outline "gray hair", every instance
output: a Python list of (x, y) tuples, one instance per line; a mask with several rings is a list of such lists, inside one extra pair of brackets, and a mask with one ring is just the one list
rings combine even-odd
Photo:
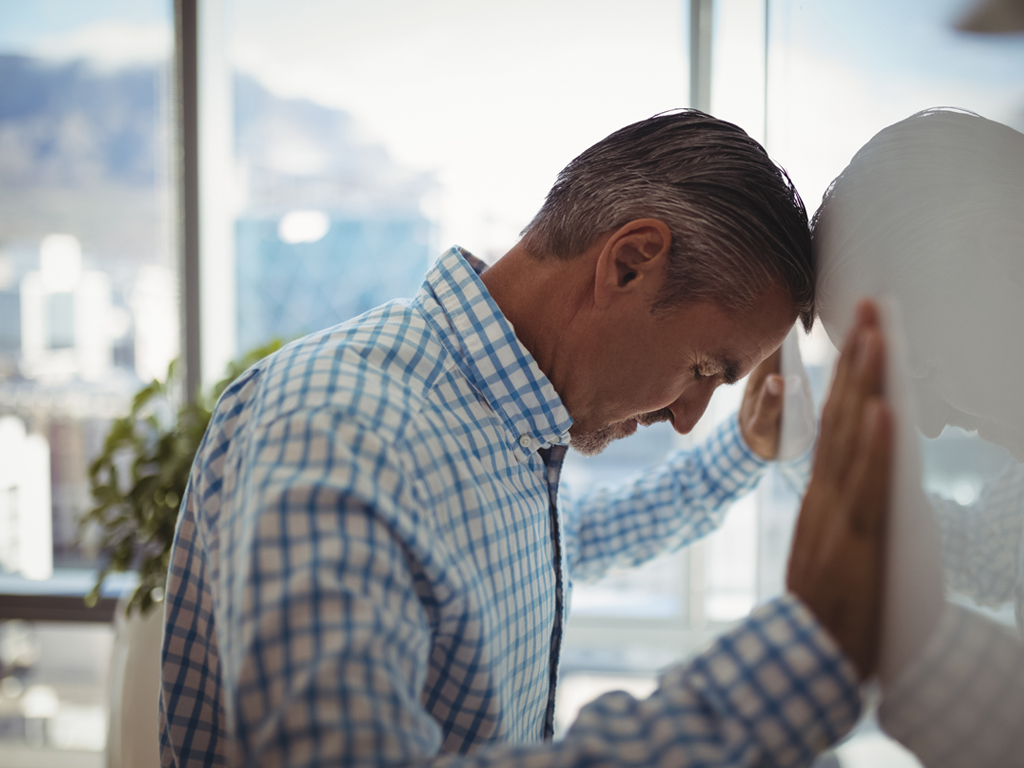
[(620, 129), (585, 151), (562, 170), (539, 212), (523, 232), (525, 248), (535, 256), (568, 259), (579, 257), (599, 236), (640, 218), (656, 218), (667, 224), (672, 236), (667, 281), (652, 309), (658, 311), (691, 301), (711, 300), (728, 309), (749, 309), (773, 284), (786, 289), (805, 328), (809, 330), (814, 320), (814, 268), (805, 206), (785, 171), (771, 161), (763, 147), (737, 126), (689, 108), (656, 116)]

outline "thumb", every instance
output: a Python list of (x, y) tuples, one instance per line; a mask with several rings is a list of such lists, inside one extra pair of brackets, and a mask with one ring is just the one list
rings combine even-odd
[(755, 421), (762, 427), (774, 425), (782, 411), (785, 391), (784, 379), (781, 375), (771, 374), (765, 378), (755, 411)]
[(763, 459), (771, 460), (777, 457), (779, 438), (781, 428), (781, 414), (784, 396), (783, 378), (776, 374), (770, 374), (761, 384), (746, 418), (740, 420), (743, 433), (749, 447)]

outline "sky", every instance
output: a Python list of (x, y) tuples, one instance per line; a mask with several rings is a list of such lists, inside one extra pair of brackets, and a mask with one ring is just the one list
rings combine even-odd
[(688, 82), (683, 5), (677, 0), (645, 0), (642, 4), (593, 0), (523, 0), (513, 3), (478, 0), (439, 0), (427, 3), (404, 0), (379, 0), (373, 3), (281, 3), (264, 0), (239, 0), (235, 2), (229, 55), (238, 68), (256, 75), (278, 93), (306, 97), (355, 112), (370, 134), (380, 138), (400, 163), (437, 173), (444, 190), (435, 202), (441, 223), (438, 247), (460, 244), (487, 258), (511, 246), (538, 207), (559, 170), (586, 147), (625, 124), (688, 103)]
[(110, 65), (164, 59), (170, 48), (173, 19), (172, 3), (166, 0), (0, 0), (0, 51), (58, 58), (98, 58)]
[[(688, 103), (688, 3), (683, 0), (379, 0), (225, 0), (222, 34), (207, 37), (223, 63), (254, 76), (278, 95), (306, 98), (353, 113), (367, 140), (384, 145), (398, 162), (412, 169), (435, 172), (441, 191), (426, 202), (427, 213), (439, 221), (437, 248), (458, 243), (492, 259), (510, 245), (538, 207), (560, 168), (587, 146), (626, 123)], [(982, 37), (956, 33), (951, 23), (966, 7), (964, 0), (833, 0), (823, 3), (773, 0), (770, 29), (767, 147), (790, 171), (812, 210), (825, 187), (859, 146), (879, 129), (922, 108), (942, 104), (967, 107), (1007, 123), (1024, 113), (1024, 36)], [(170, 0), (0, 0), (0, 48), (60, 59), (88, 56), (107, 67), (163, 58), (170, 47)], [(715, 113), (739, 123), (758, 138), (764, 137), (764, 30), (761, 0), (718, 0)]]
[(1024, 35), (986, 36), (957, 33), (952, 24), (967, 5), (959, 0), (904, 0), (896, 4), (876, 0), (823, 3), (775, 2), (769, 61), (769, 126), (767, 144), (772, 155), (787, 168), (812, 212), (832, 179), (840, 173), (856, 151), (881, 129), (927, 107), (950, 106), (965, 108), (1020, 129), (1024, 128)]

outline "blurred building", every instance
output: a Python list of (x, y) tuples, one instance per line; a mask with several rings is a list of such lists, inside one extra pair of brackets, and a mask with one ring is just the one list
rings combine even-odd
[(180, 331), (177, 318), (178, 295), (176, 277), (169, 268), (153, 264), (140, 267), (130, 295), (130, 306), (134, 332), (133, 367), (139, 379), (144, 382), (165, 378), (170, 362), (178, 356)]
[[(363, 219), (330, 218), (320, 211), (290, 212), (280, 219), (239, 218), (236, 223), (238, 336), (239, 350), (248, 350), (274, 338), (287, 339), (334, 325), (396, 297), (412, 296), (419, 287), (427, 265), (429, 224), (422, 216)], [(307, 234), (293, 224), (296, 213), (306, 215)]]
[(21, 281), (21, 366), (26, 377), (46, 382), (76, 378), (86, 381), (101, 381), (108, 375), (113, 364), (113, 339), (111, 333), (111, 289), (109, 277), (103, 272), (82, 269), (81, 245), (73, 235), (47, 235), (40, 244), (40, 268), (25, 275)]
[(48, 440), (43, 435), (27, 433), (24, 422), (13, 416), (2, 416), (0, 420), (0, 571), (21, 574), (32, 579), (47, 579), (53, 574), (53, 548), (50, 473), (50, 450)]
[(422, 210), (436, 182), (432, 175), (409, 170), (394, 160), (384, 148), (371, 142), (351, 114), (303, 100), (278, 98), (249, 77), (235, 75), (233, 88), (237, 208), (234, 227), (238, 353), (242, 353), (275, 338), (287, 339), (335, 325), (391, 299), (415, 294), (433, 257), (432, 223)]

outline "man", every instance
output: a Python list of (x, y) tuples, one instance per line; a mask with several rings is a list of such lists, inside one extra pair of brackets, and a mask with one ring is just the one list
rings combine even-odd
[[(933, 496), (932, 502), (942, 532), (947, 590), (991, 607), (1015, 603), (1018, 625), (1024, 629), (1024, 366), (1019, 337), (1024, 315), (1024, 134), (970, 113), (929, 109), (883, 130), (864, 146), (831, 186), (813, 221), (820, 315), (832, 339), (842, 338), (852, 304), (863, 296), (892, 296), (898, 301), (904, 324), (919, 425), (926, 436), (937, 437), (947, 425), (959, 426), (1005, 448), (1015, 458), (969, 508)], [(927, 766), (1024, 766), (1024, 645), (1007, 628), (951, 603), (914, 660), (894, 680), (883, 680), (886, 696), (880, 716), (887, 731), (914, 751)]]
[(597, 578), (611, 566), (641, 562), (712, 530), (730, 500), (752, 487), (776, 447), (781, 389), (765, 367), (756, 372), (739, 421), (730, 419), (702, 448), (676, 456), (625, 488), (560, 503), (557, 474), (568, 443), (590, 454), (641, 426), (668, 419), (681, 434), (694, 427), (716, 386), (741, 378), (773, 353), (798, 315), (807, 327), (813, 317), (813, 278), (805, 211), (787, 176), (737, 127), (688, 110), (629, 125), (588, 150), (565, 169), (520, 243), (488, 270), (458, 247), (441, 256), (414, 300), (392, 302), (348, 323), (295, 342), (241, 376), (222, 397), (196, 460), (178, 528), (168, 582), (161, 704), (163, 765), (424, 765), (461, 752), (463, 765), (803, 764), (850, 727), (858, 712), (857, 682), (873, 671), (877, 634), (880, 522), (887, 474), (888, 420), (880, 396), (881, 342), (873, 309), (863, 306), (836, 381), (791, 570), (792, 594), (765, 607), (691, 665), (668, 671), (654, 696), (642, 702), (614, 693), (586, 707), (564, 742), (550, 743), (561, 637), (572, 579)]

